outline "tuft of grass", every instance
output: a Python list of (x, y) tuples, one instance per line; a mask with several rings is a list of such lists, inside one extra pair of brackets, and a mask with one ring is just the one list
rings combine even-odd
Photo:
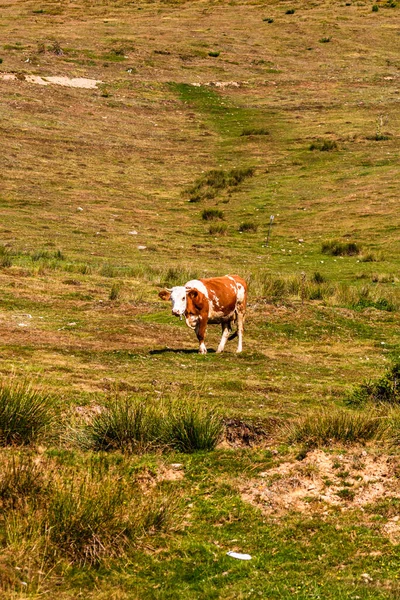
[(113, 283), (109, 295), (109, 299), (110, 301), (114, 301), (118, 299), (119, 298), (122, 286), (123, 285), (119, 282), (117, 283)]
[(392, 138), (391, 134), (378, 132), (373, 135), (369, 136), (366, 136), (366, 139), (372, 141), (386, 141)]
[(219, 219), (222, 220), (224, 219), (224, 215), (222, 211), (218, 209), (204, 209), (202, 213), (202, 219), (206, 221), (215, 220)]
[(9, 248), (3, 245), (1, 246), (0, 247), (0, 268), (8, 268), (12, 266), (11, 252), (10, 252)]
[(312, 279), (313, 282), (317, 284), (321, 284), (326, 282), (326, 278), (319, 272), (317, 271), (315, 272), (314, 273)]
[(376, 4), (375, 3), (372, 7), (372, 12), (378, 12), (379, 10), (379, 6)]
[(383, 433), (385, 429), (382, 419), (376, 412), (360, 413), (356, 413), (341, 409), (327, 409), (317, 413), (315, 411), (303, 417), (300, 417), (285, 427), (288, 443), (302, 443), (309, 447), (313, 447), (328, 446), (334, 443), (363, 443), (369, 440), (379, 438)]
[(219, 170), (212, 170), (206, 173), (197, 180), (194, 185), (187, 189), (185, 192), (189, 197), (189, 202), (198, 202), (205, 199), (213, 199), (220, 193), (224, 191), (231, 192), (244, 180), (249, 177), (253, 176), (254, 172), (254, 168), (248, 167), (250, 168), (234, 169), (229, 171)]
[(7, 455), (0, 465), (1, 469), (0, 476), (0, 502), (3, 509), (8, 509), (15, 510), (16, 508), (23, 507), (28, 499), (38, 500), (44, 489), (44, 483), (42, 477), (42, 465), (34, 461), (31, 455), (18, 455), (12, 454), (11, 458)]
[(31, 254), (31, 257), (32, 261), (36, 262), (40, 260), (57, 260), (64, 261), (65, 257), (61, 250), (57, 250), (53, 252), (52, 252), (45, 250), (38, 250)]
[(332, 140), (326, 140), (320, 139), (311, 143), (308, 149), (312, 151), (317, 150), (323, 152), (327, 152), (331, 151), (338, 150), (338, 145), (336, 141)]
[(318, 41), (321, 43), (329, 43), (331, 41), (331, 37), (323, 37)]
[(295, 9), (289, 9), (287, 10), (286, 10), (285, 14), (286, 14), (290, 15), (295, 13)]
[(263, 22), (272, 23), (274, 22), (274, 19), (269, 17), (265, 17), (267, 18), (263, 18)]
[(213, 57), (218, 57), (220, 56), (220, 52), (218, 51), (210, 51), (208, 54), (208, 56)]
[(336, 240), (332, 240), (323, 243), (321, 247), (321, 252), (328, 255), (335, 256), (354, 256), (360, 254), (361, 250), (360, 246), (355, 242), (343, 242)]
[(269, 131), (265, 128), (246, 128), (241, 132), (240, 136), (252, 136), (269, 135)]
[(174, 408), (173, 413), (170, 413), (168, 428), (168, 440), (171, 447), (181, 452), (188, 453), (192, 453), (198, 451), (210, 451), (215, 449), (222, 436), (223, 428), (223, 423), (221, 418), (211, 409), (188, 402), (184, 402)]
[(53, 403), (49, 395), (39, 390), (33, 389), (28, 383), (3, 382), (0, 383), (0, 446), (15, 445), (27, 445), (39, 439), (48, 430), (54, 419), (52, 408)]
[(210, 226), (208, 231), (210, 235), (216, 235), (223, 236), (227, 234), (227, 226), (228, 225), (220, 223), (222, 224), (214, 224)]
[(243, 233), (256, 233), (258, 229), (258, 225), (256, 223), (249, 221), (247, 221), (240, 224), (238, 230)]
[(395, 362), (387, 371), (383, 376), (376, 381), (368, 381), (363, 383), (354, 389), (347, 397), (347, 403), (355, 405), (361, 405), (367, 402), (373, 402), (374, 404), (387, 403), (396, 405), (400, 403), (400, 362)]

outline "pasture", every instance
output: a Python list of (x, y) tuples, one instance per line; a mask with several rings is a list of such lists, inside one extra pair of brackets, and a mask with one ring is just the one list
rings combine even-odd
[[(3, 599), (40, 598), (115, 600), (219, 599), (393, 599), (399, 597), (400, 494), (399, 329), (400, 292), (399, 143), (400, 62), (397, 50), (399, 7), (396, 2), (149, 0), (26, 1), (2, 4), (0, 30), (0, 544), (0, 591)], [(216, 354), (221, 328), (210, 325), (207, 335), (208, 355), (199, 355), (196, 337), (158, 296), (160, 290), (195, 278), (227, 275), (238, 274), (250, 283), (242, 354), (236, 355), (236, 341), (228, 341), (224, 354)], [(228, 551), (251, 554), (249, 562), (230, 558)]]

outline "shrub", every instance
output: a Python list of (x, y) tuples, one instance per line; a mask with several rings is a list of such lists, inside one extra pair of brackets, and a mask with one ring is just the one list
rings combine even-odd
[(319, 272), (317, 271), (316, 273), (315, 271), (312, 280), (313, 282), (317, 284), (321, 284), (325, 282), (326, 280), (324, 276)]
[(274, 22), (274, 19), (272, 18), (263, 18), (264, 23), (265, 22), (272, 23)]
[(329, 37), (323, 37), (318, 41), (321, 43), (329, 43), (331, 40), (331, 38)]
[(372, 12), (378, 12), (379, 10), (379, 6), (375, 4), (375, 5), (372, 6)]
[(218, 235), (223, 236), (227, 234), (227, 225), (225, 224), (214, 224), (209, 227), (209, 234), (212, 235)]
[(208, 221), (218, 219), (224, 220), (224, 216), (222, 211), (217, 209), (204, 209), (202, 213), (202, 219)]
[(239, 231), (244, 233), (251, 232), (255, 233), (258, 229), (258, 225), (256, 223), (247, 221), (248, 222), (244, 222), (241, 224), (240, 225), (238, 229)]
[(326, 446), (335, 443), (355, 443), (364, 442), (379, 437), (384, 431), (384, 426), (382, 420), (378, 414), (374, 412), (364, 413), (355, 413), (340, 409), (327, 409), (318, 413), (314, 412), (295, 420), (286, 427), (286, 432), (289, 443), (302, 443), (310, 447)]
[(336, 240), (331, 240), (322, 244), (321, 251), (324, 254), (335, 256), (351, 256), (358, 255), (361, 251), (361, 249), (356, 242), (343, 242)]
[(369, 401), (375, 403), (379, 403), (400, 404), (400, 362), (395, 362), (380, 379), (374, 382), (370, 381), (361, 384), (352, 391), (347, 398), (348, 403), (351, 404), (359, 405)]
[(13, 445), (25, 445), (37, 440), (44, 432), (48, 430), (53, 421), (52, 402), (49, 396), (45, 393), (34, 389), (27, 383), (2, 382), (0, 385), (0, 446)]
[(370, 136), (366, 136), (366, 139), (372, 141), (385, 141), (389, 140), (392, 136), (391, 135), (386, 133), (386, 134), (378, 132), (375, 134)]
[(210, 51), (208, 54), (208, 56), (213, 57), (219, 57), (220, 53), (219, 51)]
[(318, 150), (324, 152), (333, 151), (338, 149), (338, 146), (336, 141), (332, 140), (318, 140), (316, 141), (311, 143), (309, 147), (309, 150), (314, 151), (314, 150)]
[(290, 15), (295, 13), (295, 9), (288, 9), (285, 14), (286, 14)]

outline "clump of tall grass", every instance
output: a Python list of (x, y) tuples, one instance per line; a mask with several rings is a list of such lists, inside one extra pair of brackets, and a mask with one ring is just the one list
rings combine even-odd
[(371, 401), (375, 404), (386, 403), (395, 405), (400, 404), (400, 362), (394, 362), (382, 377), (375, 381), (368, 381), (363, 383), (358, 386), (348, 395), (347, 400), (349, 404), (360, 405)]
[(129, 453), (139, 453), (153, 449), (162, 449), (171, 448), (184, 452), (194, 452), (198, 450), (212, 450), (219, 441), (222, 430), (222, 421), (218, 415), (200, 405), (196, 404), (190, 399), (167, 403), (161, 402), (157, 403), (140, 398), (117, 395), (109, 400), (102, 408), (101, 412), (95, 416), (90, 423), (76, 433), (76, 440), (81, 447), (98, 451), (118, 450)]
[(115, 301), (119, 298), (122, 286), (121, 282), (117, 282), (119, 283), (114, 283), (111, 288), (109, 295), (109, 300), (111, 301)]
[(223, 236), (227, 234), (227, 225), (223, 223), (219, 223), (221, 224), (214, 224), (210, 226), (208, 231), (210, 235), (216, 235)]
[(310, 144), (309, 149), (311, 151), (317, 150), (323, 152), (328, 152), (336, 150), (338, 150), (338, 145), (336, 141), (332, 140), (326, 140), (320, 139), (315, 141)]
[(252, 176), (254, 173), (254, 169), (249, 167), (250, 168), (234, 169), (229, 171), (219, 170), (211, 170), (203, 175), (189, 188), (184, 193), (189, 196), (189, 202), (198, 202), (205, 199), (212, 199), (216, 197), (219, 192), (225, 191), (230, 192), (241, 183), (245, 179)]
[(53, 402), (50, 396), (46, 393), (39, 390), (35, 389), (26, 383), (18, 383), (10, 381), (0, 382), (0, 446), (13, 445), (27, 445), (39, 439), (50, 427), (54, 420), (53, 406)]
[(342, 409), (334, 408), (325, 410), (318, 412), (313, 412), (303, 417), (298, 418), (285, 427), (284, 432), (289, 443), (301, 443), (308, 447), (315, 447), (328, 446), (334, 443), (364, 443), (369, 440), (379, 438), (384, 432), (387, 426), (380, 415), (374, 411), (366, 413), (357, 413)]
[(244, 128), (240, 135), (243, 136), (254, 136), (269, 135), (269, 131), (265, 128)]
[(251, 221), (247, 221), (240, 224), (238, 230), (243, 233), (248, 233), (248, 232), (252, 233), (256, 233), (258, 229), (258, 225), (255, 223)]
[(9, 248), (3, 245), (0, 245), (0, 268), (8, 268), (12, 266), (12, 263), (11, 252)]
[(223, 424), (221, 418), (213, 411), (204, 407), (190, 404), (186, 402), (176, 406), (173, 413), (169, 415), (169, 421), (167, 434), (169, 443), (173, 448), (181, 452), (190, 453), (197, 451), (209, 451), (213, 450), (221, 439), (223, 428)]
[(360, 246), (355, 242), (342, 242), (338, 240), (329, 240), (331, 241), (323, 242), (321, 248), (321, 252), (328, 255), (335, 256), (350, 256), (359, 255), (361, 251)]
[(218, 220), (219, 219), (223, 221), (224, 217), (223, 211), (222, 211), (218, 209), (204, 209), (202, 212), (202, 219), (206, 221), (214, 220)]
[(65, 257), (61, 250), (58, 249), (57, 251), (51, 252), (47, 250), (38, 250), (34, 252), (31, 254), (31, 258), (33, 262), (36, 262), (40, 260), (57, 260), (64, 261)]
[(32, 455), (14, 454), (3, 457), (0, 463), (0, 503), (3, 509), (15, 509), (24, 505), (29, 498), (36, 502), (44, 490), (45, 486), (42, 474), (42, 466), (33, 460)]

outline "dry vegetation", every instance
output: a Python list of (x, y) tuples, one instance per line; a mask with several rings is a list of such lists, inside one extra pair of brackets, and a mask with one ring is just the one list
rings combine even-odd
[[(2, 598), (172, 599), (181, 598), (399, 598), (398, 520), (399, 374), (399, 60), (396, 42), (399, 5), (394, 2), (315, 2), (101, 1), (66, 2), (29, 0), (2, 5), (0, 56), (0, 378), (0, 594)], [(158, 290), (192, 278), (236, 272), (250, 280), (250, 301), (243, 354), (197, 356), (194, 336), (158, 299)], [(251, 553), (252, 560), (244, 564), (225, 555), (228, 550)], [(211, 349), (220, 332), (211, 326), (209, 334)]]

